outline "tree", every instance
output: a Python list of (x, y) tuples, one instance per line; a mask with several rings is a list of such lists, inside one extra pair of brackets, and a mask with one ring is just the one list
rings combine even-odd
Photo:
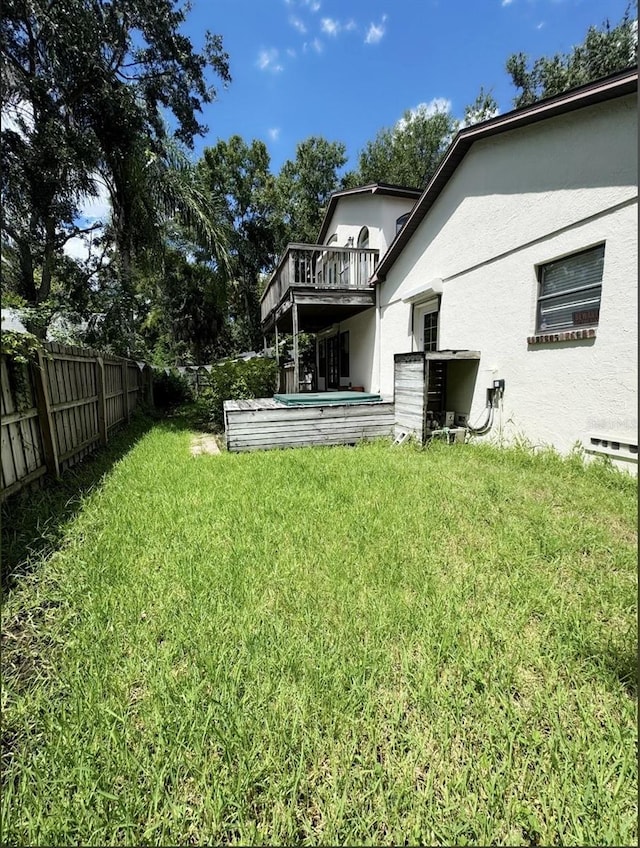
[(415, 109), (406, 111), (395, 126), (381, 129), (373, 140), (367, 143), (360, 154), (357, 171), (346, 179), (349, 185), (364, 185), (368, 183), (383, 182), (412, 187), (422, 188), (429, 182), (457, 128), (457, 123), (446, 108), (432, 108), (423, 104)]
[(457, 123), (446, 107), (435, 108), (422, 104), (415, 109), (406, 111), (402, 117), (393, 127), (381, 129), (373, 141), (368, 142), (360, 153), (358, 169), (346, 177), (345, 186), (350, 186), (381, 182), (421, 188), (425, 186), (433, 173), (457, 128)]
[(128, 325), (127, 352), (134, 350), (137, 286), (138, 279), (165, 273), (165, 248), (172, 245), (174, 254), (178, 245), (182, 245), (185, 255), (199, 255), (201, 261), (228, 272), (228, 245), (230, 229), (224, 215), (223, 198), (204, 189), (197, 171), (179, 147), (168, 139), (157, 145), (158, 153), (132, 138), (130, 145), (115, 156), (111, 167), (104, 170), (105, 181), (109, 189), (113, 211), (110, 232), (115, 248), (113, 260), (117, 271), (118, 295), (122, 308), (118, 313), (118, 323)]
[(466, 127), (496, 117), (499, 113), (498, 105), (491, 92), (486, 92), (482, 86), (478, 95), (473, 103), (465, 106), (464, 117), (461, 127)]
[(13, 286), (29, 305), (39, 306), (49, 299), (53, 276), (65, 242), (85, 229), (76, 223), (81, 199), (96, 192), (96, 176), (100, 170), (111, 178), (120, 231), (135, 226), (127, 208), (127, 183), (134, 169), (146, 164), (147, 150), (160, 158), (169, 133), (163, 120), (162, 111), (173, 113), (173, 136), (190, 146), (195, 135), (207, 129), (196, 119), (203, 103), (213, 100), (216, 92), (206, 81), (211, 70), (225, 83), (229, 81), (228, 60), (219, 37), (206, 34), (204, 51), (197, 53), (179, 29), (187, 14), (171, 0), (68, 0), (63, 4), (41, 0), (5, 0), (0, 31), (3, 79), (2, 102), (3, 120), (2, 139), (2, 166), (3, 238), (14, 247), (19, 258)]
[(530, 65), (528, 55), (521, 53), (512, 54), (507, 60), (506, 69), (510, 75), (514, 86), (520, 90), (513, 102), (517, 108), (529, 105), (543, 98), (551, 96), (637, 64), (637, 19), (632, 21), (629, 6), (619, 24), (612, 27), (607, 19), (600, 28), (593, 26), (589, 28), (583, 43), (574, 47), (570, 53), (558, 53), (553, 56), (539, 58)]
[(276, 181), (277, 201), (284, 226), (280, 236), (279, 250), (282, 251), (287, 242), (315, 243), (329, 197), (340, 185), (338, 172), (347, 161), (345, 144), (338, 142), (330, 142), (323, 138), (312, 136), (297, 145), (295, 159), (284, 162)]
[(225, 276), (220, 270), (202, 262), (186, 259), (185, 245), (166, 250), (162, 272), (146, 279), (148, 284), (140, 288), (148, 297), (147, 302), (151, 304), (148, 313), (139, 326), (151, 359), (159, 364), (203, 364), (211, 361), (222, 353), (221, 344), (226, 317), (227, 301)]
[(269, 169), (270, 159), (264, 142), (255, 140), (248, 144), (236, 134), (227, 141), (219, 141), (215, 146), (206, 148), (198, 167), (202, 188), (214, 198), (224, 198), (225, 216), (229, 230), (229, 258), (228, 275), (229, 317), (233, 330), (232, 345), (241, 350), (256, 349), (261, 343), (259, 294), (262, 275), (274, 267), (277, 256), (277, 246), (281, 239), (282, 224), (276, 208), (275, 180)]

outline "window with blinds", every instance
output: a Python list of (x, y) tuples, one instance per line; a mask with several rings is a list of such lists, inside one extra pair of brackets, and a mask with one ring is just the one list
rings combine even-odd
[(598, 326), (604, 261), (604, 244), (597, 247), (539, 266), (539, 289), (537, 323), (537, 332), (545, 333)]

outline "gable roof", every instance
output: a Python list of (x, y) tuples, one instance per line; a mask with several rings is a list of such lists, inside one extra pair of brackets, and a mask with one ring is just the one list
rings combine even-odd
[(339, 199), (346, 196), (362, 194), (375, 194), (401, 197), (416, 200), (420, 197), (422, 190), (420, 189), (384, 183), (373, 183), (365, 186), (357, 187), (332, 193), (321, 226), (317, 241), (318, 245), (323, 243), (332, 217)]
[(590, 106), (630, 94), (637, 91), (638, 69), (634, 67), (552, 97), (546, 98), (531, 105), (504, 114), (461, 130), (457, 133), (442, 161), (412, 210), (403, 228), (398, 234), (381, 260), (370, 282), (375, 283), (385, 280), (388, 272), (429, 211), (474, 142)]

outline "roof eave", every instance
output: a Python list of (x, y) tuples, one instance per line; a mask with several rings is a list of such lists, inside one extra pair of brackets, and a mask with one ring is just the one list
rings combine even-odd
[(380, 262), (370, 282), (374, 284), (384, 281), (388, 272), (407, 243), (474, 142), (483, 139), (596, 104), (600, 102), (628, 95), (637, 90), (638, 72), (636, 67), (552, 97), (547, 98), (529, 106), (509, 112), (458, 132), (432, 178), (414, 207), (407, 221), (392, 243)]
[(322, 244), (327, 232), (331, 218), (339, 201), (342, 197), (369, 193), (418, 199), (422, 193), (420, 189), (383, 183), (373, 183), (368, 185), (333, 192), (329, 199), (329, 203), (322, 222), (318, 236), (318, 243)]

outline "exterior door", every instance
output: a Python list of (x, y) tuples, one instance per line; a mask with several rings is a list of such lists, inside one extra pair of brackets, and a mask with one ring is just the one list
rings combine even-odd
[(339, 336), (335, 335), (326, 340), (326, 361), (327, 365), (326, 382), (327, 389), (337, 389), (339, 386)]
[(434, 300), (426, 304), (420, 306), (416, 306), (414, 316), (414, 334), (417, 349), (426, 352), (432, 352), (440, 349), (438, 344), (439, 316), (439, 300)]

